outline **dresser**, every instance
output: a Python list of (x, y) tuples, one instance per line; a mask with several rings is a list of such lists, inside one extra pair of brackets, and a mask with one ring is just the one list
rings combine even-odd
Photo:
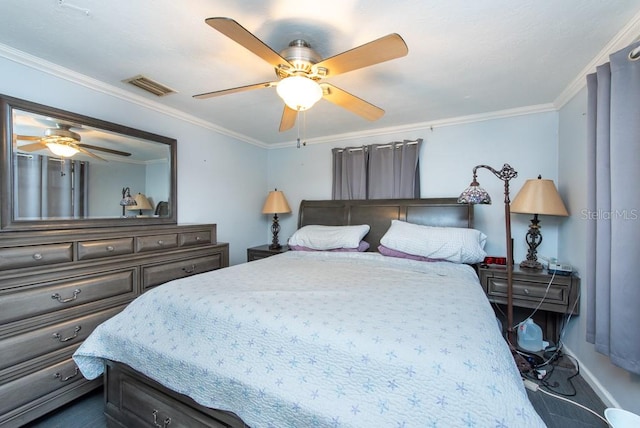
[(217, 243), (216, 224), (196, 225), (166, 225), (15, 232), (0, 233), (0, 428), (20, 426), (66, 403), (101, 385), (102, 379), (87, 382), (73, 362), (72, 354), (97, 325), (119, 312), (136, 297), (151, 288), (171, 280), (229, 266), (228, 243)]

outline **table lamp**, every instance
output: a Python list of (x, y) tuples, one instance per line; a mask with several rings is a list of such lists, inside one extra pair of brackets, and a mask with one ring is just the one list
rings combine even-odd
[(280, 249), (281, 247), (278, 241), (278, 235), (280, 228), (278, 220), (278, 214), (291, 212), (291, 210), (283, 192), (276, 189), (274, 191), (270, 191), (264, 204), (262, 211), (263, 214), (274, 214), (273, 220), (271, 228), (273, 236), (272, 243), (269, 247), (271, 249)]
[(537, 259), (537, 249), (542, 241), (542, 237), (539, 224), (538, 215), (568, 216), (568, 213), (559, 194), (552, 180), (544, 179), (539, 175), (537, 179), (531, 179), (527, 180), (516, 196), (511, 204), (511, 212), (516, 213), (533, 214), (530, 226), (526, 236), (526, 241), (529, 247), (527, 253), (526, 260), (520, 263), (520, 268), (537, 269), (542, 269), (542, 265)]

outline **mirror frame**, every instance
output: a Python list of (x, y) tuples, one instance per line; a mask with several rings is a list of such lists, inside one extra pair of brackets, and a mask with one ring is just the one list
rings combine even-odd
[[(177, 140), (140, 130), (75, 113), (4, 95), (0, 95), (0, 166), (1, 170), (0, 181), (0, 232), (63, 229), (75, 229), (97, 227), (109, 227), (172, 224), (176, 225), (177, 219)], [(125, 135), (169, 146), (170, 158), (170, 176), (169, 215), (165, 217), (138, 217), (118, 218), (114, 217), (94, 218), (63, 219), (21, 220), (14, 218), (14, 199), (12, 190), (14, 185), (14, 175), (12, 157), (13, 143), (13, 109), (17, 109), (85, 125), (95, 128)]]

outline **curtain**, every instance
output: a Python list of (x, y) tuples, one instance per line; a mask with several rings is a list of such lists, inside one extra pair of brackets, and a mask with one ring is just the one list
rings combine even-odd
[(69, 159), (59, 159), (34, 154), (26, 155), (15, 153), (14, 158), (14, 168), (16, 179), (14, 183), (14, 215), (15, 219), (64, 218), (80, 218), (88, 216), (88, 163)]
[(597, 67), (596, 73), (587, 76), (588, 99), (587, 118), (587, 206), (583, 216), (587, 221), (587, 259), (586, 282), (588, 304), (587, 311), (587, 341), (594, 344), (597, 351), (608, 356), (613, 364), (640, 375), (640, 282), (636, 273), (636, 267), (640, 254), (640, 135), (640, 42), (628, 47), (610, 56), (610, 62)]
[(418, 198), (420, 193), (419, 166), (418, 162), (422, 139), (412, 141), (394, 142), (386, 144), (377, 144), (359, 147), (336, 148), (332, 150), (333, 160), (333, 181), (332, 196), (333, 200), (344, 199), (380, 199), (403, 198)]
[(422, 140), (411, 142), (407, 141), (369, 146), (368, 199), (402, 198), (415, 198), (420, 196), (418, 159)]
[(367, 147), (349, 147), (342, 149), (336, 148), (332, 149), (333, 161), (333, 180), (332, 199), (336, 200), (347, 199), (367, 199), (367, 174), (368, 152)]

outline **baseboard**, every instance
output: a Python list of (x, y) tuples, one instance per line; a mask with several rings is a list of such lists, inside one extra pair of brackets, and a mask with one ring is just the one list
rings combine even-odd
[(582, 363), (578, 357), (572, 352), (570, 348), (563, 344), (563, 350), (579, 363), (580, 374), (607, 407), (621, 408), (620, 404), (615, 400), (609, 392), (598, 380), (588, 368), (587, 366)]

